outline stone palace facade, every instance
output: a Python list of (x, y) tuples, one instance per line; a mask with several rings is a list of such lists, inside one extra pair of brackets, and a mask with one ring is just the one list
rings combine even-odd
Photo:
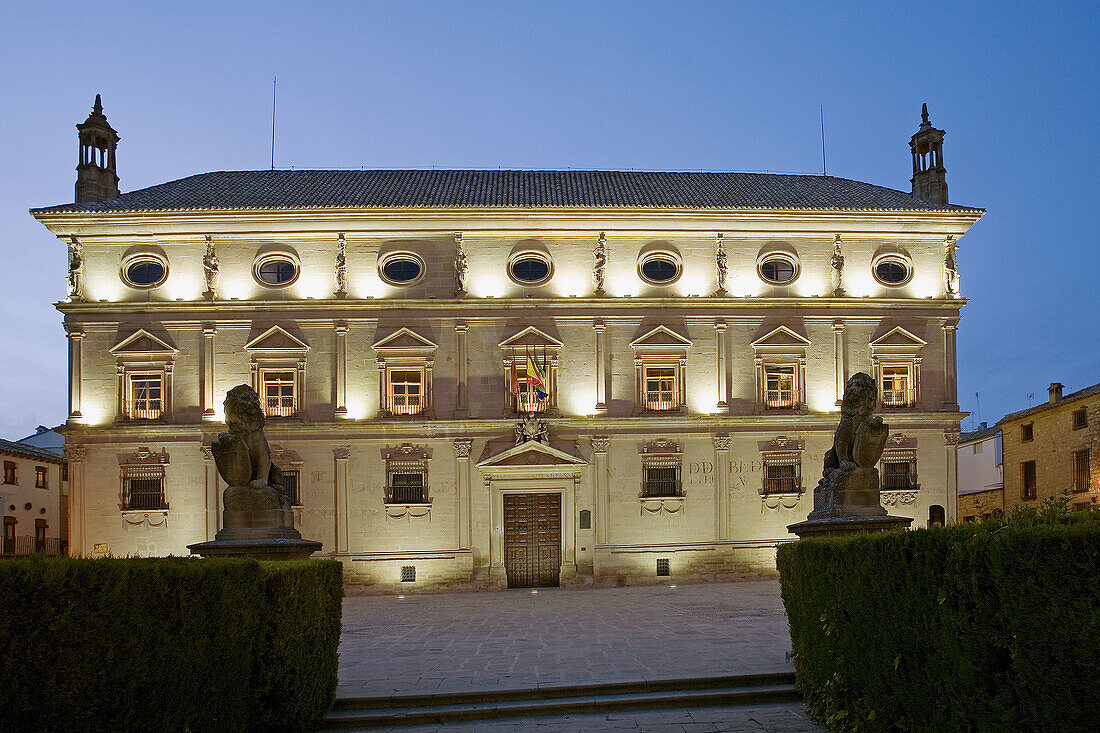
[(70, 415), (67, 428), (73, 555), (186, 554), (186, 545), (212, 539), (219, 527), (222, 484), (207, 446), (223, 428), (222, 399), (231, 386), (251, 383), (264, 400), (269, 441), (294, 503), (298, 529), (344, 563), (349, 580), (396, 588), (638, 582), (774, 572), (775, 546), (792, 538), (784, 527), (805, 518), (838, 417), (837, 399), (849, 374), (862, 370), (876, 377), (891, 438), (881, 465), (884, 504), (922, 526), (955, 518), (957, 434), (955, 335), (962, 304), (954, 248), (983, 211), (947, 204), (941, 132), (925, 120), (911, 141), (914, 194), (821, 175), (567, 171), (250, 171), (207, 173), (120, 195), (114, 157), (118, 138), (97, 100), (93, 114), (81, 125), (76, 203), (31, 212), (69, 249), (69, 299), (59, 304), (70, 345)]

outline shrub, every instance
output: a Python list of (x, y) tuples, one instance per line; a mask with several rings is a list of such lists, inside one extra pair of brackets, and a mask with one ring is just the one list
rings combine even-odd
[(250, 560), (144, 559), (76, 559), (38, 557), (0, 562), (0, 717), (10, 730), (121, 730), (196, 731), (266, 729), (303, 729), (317, 724), (334, 701), (342, 587), (339, 564), (323, 562), (261, 563)]
[(778, 564), (790, 627), (798, 682), (811, 716), (836, 731), (908, 730), (975, 731), (1090, 729), (1100, 713), (1100, 678), (1096, 675), (1100, 639), (1100, 516), (1052, 514), (1045, 517), (1015, 518), (943, 528), (798, 541), (779, 548)]

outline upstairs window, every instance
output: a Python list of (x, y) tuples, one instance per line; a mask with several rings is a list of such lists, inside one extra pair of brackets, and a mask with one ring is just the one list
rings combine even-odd
[(912, 264), (908, 257), (898, 254), (891, 254), (875, 258), (872, 267), (872, 272), (876, 280), (885, 286), (900, 286), (909, 282), (913, 274)]
[(1082, 407), (1073, 411), (1073, 429), (1075, 430), (1084, 428), (1088, 426), (1087, 413), (1086, 408)]
[(266, 417), (284, 417), (293, 415), (297, 410), (296, 375), (294, 371), (274, 370), (262, 370), (260, 376), (261, 387), (260, 394), (262, 407)]
[(644, 374), (644, 405), (646, 410), (653, 411), (665, 411), (678, 409), (680, 402), (679, 368), (675, 365), (647, 365), (643, 368)]
[(758, 265), (758, 272), (761, 279), (768, 283), (776, 285), (784, 285), (792, 283), (799, 275), (799, 264), (797, 259), (790, 254), (782, 253), (772, 253), (761, 259)]
[(397, 252), (385, 256), (381, 261), (379, 268), (380, 277), (386, 282), (393, 285), (404, 286), (415, 284), (423, 278), (425, 268), (423, 260), (417, 255), (407, 252)]
[(36, 466), (35, 470), (36, 474), (35, 479), (35, 487), (41, 489), (48, 489), (48, 468), (44, 466)]
[(17, 484), (17, 464), (13, 461), (4, 460), (3, 465), (3, 484)]
[(386, 408), (391, 414), (400, 415), (412, 415), (421, 413), (424, 408), (424, 371), (419, 369), (394, 368), (386, 370)]
[(1090, 454), (1089, 450), (1085, 450), (1073, 453), (1073, 493), (1080, 493), (1088, 492), (1090, 489)]
[(1033, 423), (1028, 423), (1021, 426), (1021, 442), (1027, 442), (1033, 440), (1034, 434), (1034, 429)]
[(285, 287), (294, 283), (299, 276), (300, 266), (297, 256), (290, 253), (271, 253), (258, 257), (255, 261), (253, 267), (253, 275), (260, 284), (269, 287)]
[(508, 267), (509, 274), (513, 281), (522, 285), (537, 285), (549, 281), (553, 273), (552, 261), (549, 256), (541, 252), (524, 252), (513, 257), (510, 261)]
[(629, 344), (635, 353), (636, 391), (636, 404), (639, 410), (645, 412), (664, 412), (681, 410), (685, 404), (685, 371), (688, 351), (692, 345), (692, 341), (664, 326), (659, 326)]
[(1032, 500), (1036, 499), (1037, 493), (1036, 466), (1035, 461), (1027, 461), (1022, 463), (1022, 500)]
[(911, 365), (905, 364), (897, 365), (893, 364), (882, 364), (881, 369), (881, 401), (884, 406), (911, 406), (915, 404), (915, 391), (912, 386), (913, 382)]
[(517, 355), (513, 360), (513, 407), (516, 412), (544, 412), (549, 404), (553, 393), (554, 365), (548, 358), (531, 356)]
[(136, 289), (152, 289), (160, 286), (166, 281), (168, 273), (167, 260), (161, 256), (152, 254), (140, 254), (124, 259), (122, 266), (121, 273), (123, 281), (129, 286)]
[(163, 372), (155, 373), (150, 372), (134, 373), (127, 371), (126, 376), (125, 414), (131, 419), (158, 419), (162, 416)]
[(436, 344), (407, 328), (403, 327), (372, 345), (377, 354), (376, 364), (379, 370), (380, 410), (384, 416), (431, 415), (432, 399), (432, 376)]
[(122, 469), (122, 509), (127, 510), (162, 510), (168, 508), (165, 499), (165, 474), (163, 466), (127, 466)]
[(765, 381), (764, 404), (766, 408), (792, 408), (798, 405), (799, 386), (797, 381), (798, 373), (797, 366), (793, 364), (764, 364)]

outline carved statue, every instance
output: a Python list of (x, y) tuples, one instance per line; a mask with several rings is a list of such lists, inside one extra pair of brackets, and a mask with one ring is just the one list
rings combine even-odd
[(270, 449), (263, 431), (264, 417), (259, 397), (249, 385), (238, 385), (229, 391), (224, 402), (226, 420), (228, 431), (219, 434), (211, 449), (218, 471), (229, 487), (224, 491), (224, 506), (227, 511), (247, 511), (281, 509), (289, 509), (290, 505), (283, 489), (281, 470), (271, 462)]
[(467, 294), (468, 262), (463, 249), (463, 237), (461, 232), (455, 233), (455, 242), (456, 250), (454, 264), (455, 288), (455, 293), (456, 297), (462, 297)]
[(68, 273), (68, 295), (70, 300), (77, 301), (83, 300), (83, 267), (82, 246), (74, 236), (70, 241), (69, 250)]
[(220, 263), (215, 252), (215, 246), (209, 234), (206, 238), (206, 249), (202, 260), (206, 290), (203, 295), (212, 300), (217, 297), (217, 289), (220, 276)]
[(841, 234), (836, 234), (831, 262), (831, 267), (832, 293), (833, 297), (843, 297), (846, 293), (842, 283), (843, 271), (845, 260), (840, 248), (841, 238)]
[(531, 441), (535, 441), (544, 444), (548, 444), (548, 429), (545, 422), (538, 419), (535, 413), (525, 413), (515, 428), (515, 443), (518, 445)]
[(335, 287), (334, 294), (340, 297), (346, 297), (348, 293), (348, 280), (346, 260), (346, 243), (344, 235), (339, 234), (337, 254), (335, 259), (334, 274)]
[(959, 293), (959, 275), (957, 267), (956, 254), (956, 246), (954, 236), (948, 236), (945, 243), (944, 277), (945, 281), (945, 291), (949, 297), (956, 297)]
[(716, 267), (717, 295), (723, 295), (727, 293), (725, 287), (728, 273), (727, 256), (723, 246), (723, 234), (719, 232), (716, 236)]
[(604, 286), (605, 276), (605, 270), (607, 262), (606, 240), (604, 232), (600, 232), (595, 249), (593, 250), (594, 260), (593, 275), (594, 289), (596, 296), (601, 296), (605, 294)]
[(886, 514), (879, 500), (879, 477), (876, 465), (880, 459), (890, 430), (880, 417), (872, 416), (878, 400), (878, 390), (874, 379), (861, 371), (850, 377), (846, 385), (841, 406), (841, 419), (834, 436), (834, 446), (825, 454), (822, 478), (814, 492), (814, 509), (810, 514), (810, 519), (829, 516), (872, 516)]

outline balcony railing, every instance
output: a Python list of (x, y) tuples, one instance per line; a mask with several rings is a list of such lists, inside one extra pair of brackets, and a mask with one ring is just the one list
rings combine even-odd
[(797, 403), (795, 393), (793, 389), (784, 389), (772, 390), (770, 389), (765, 391), (765, 406), (769, 408), (791, 408), (795, 407)]
[(268, 397), (265, 399), (264, 412), (265, 416), (272, 417), (285, 417), (293, 415), (295, 411), (294, 401), (292, 397)]
[(152, 420), (159, 419), (162, 412), (159, 407), (141, 408), (132, 407), (128, 412), (131, 419), (138, 420)]
[(516, 408), (517, 412), (544, 412), (546, 408), (546, 404), (547, 400), (539, 399), (537, 394), (521, 392), (515, 395), (516, 399)]
[(645, 406), (647, 410), (658, 411), (666, 411), (673, 410), (677, 407), (675, 398), (672, 393), (664, 391), (648, 391), (646, 394)]
[(390, 413), (398, 415), (414, 415), (422, 412), (422, 405), (419, 396), (402, 396), (394, 397), (391, 401)]
[(38, 553), (49, 555), (62, 556), (67, 555), (68, 545), (66, 540), (59, 538), (41, 538), (29, 536), (19, 536), (14, 538), (4, 538), (0, 547), (0, 555), (14, 557), (23, 557)]
[(891, 407), (908, 407), (915, 406), (916, 402), (916, 395), (914, 389), (906, 389), (883, 389), (881, 392), (881, 405)]

